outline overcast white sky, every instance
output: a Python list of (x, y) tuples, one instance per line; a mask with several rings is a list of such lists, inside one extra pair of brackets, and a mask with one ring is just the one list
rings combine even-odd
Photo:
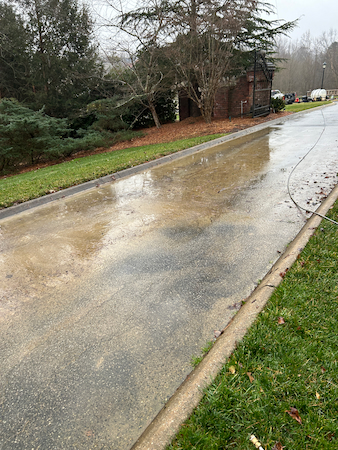
[(331, 29), (338, 29), (338, 0), (270, 0), (270, 2), (275, 8), (276, 12), (276, 16), (271, 18), (282, 19), (290, 21), (300, 18), (299, 23), (299, 27), (294, 30), (291, 34), (291, 39), (299, 39), (306, 31), (310, 30), (311, 36), (316, 37), (320, 35), (325, 31), (329, 31)]

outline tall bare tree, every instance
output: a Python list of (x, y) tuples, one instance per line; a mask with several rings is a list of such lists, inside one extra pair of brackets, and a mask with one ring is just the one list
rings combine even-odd
[(172, 34), (174, 38), (170, 45), (166, 47), (166, 54), (176, 69), (177, 77), (188, 96), (196, 104), (205, 120), (210, 123), (214, 106), (216, 92), (227, 80), (234, 68), (233, 56), (240, 36), (245, 26), (255, 10), (257, 2), (250, 0), (246, 1), (234, 0), (222, 2), (211, 0), (191, 0), (187, 1), (181, 0), (175, 4), (170, 23)]
[(139, 103), (150, 111), (156, 126), (160, 129), (161, 125), (156, 107), (157, 101), (162, 94), (172, 88), (173, 82), (172, 71), (168, 61), (164, 61), (163, 45), (165, 41), (164, 35), (166, 22), (164, 12), (157, 0), (152, 0), (146, 5), (131, 11), (124, 11), (122, 4), (108, 2), (115, 14), (114, 18), (106, 21), (105, 25), (110, 29), (116, 30), (113, 34), (114, 54), (119, 56), (119, 66), (123, 65), (124, 69), (114, 73), (120, 77), (119, 81), (125, 85), (125, 91), (129, 90), (129, 98), (133, 100), (138, 99)]

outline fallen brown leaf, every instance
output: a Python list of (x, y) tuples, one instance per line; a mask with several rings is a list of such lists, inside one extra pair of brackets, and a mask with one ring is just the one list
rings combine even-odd
[(286, 268), (285, 271), (280, 273), (279, 275), (283, 278), (284, 278), (289, 269), (290, 268)]
[(320, 397), (320, 395), (317, 391), (316, 393), (316, 397), (319, 401)]
[(302, 422), (301, 418), (297, 409), (293, 407), (292, 408), (291, 406), (290, 411), (284, 411), (286, 412), (292, 417), (299, 423), (302, 424)]
[(247, 372), (248, 377), (249, 377), (250, 382), (251, 384), (254, 380), (254, 377), (253, 377), (251, 372)]
[(331, 440), (335, 437), (335, 433), (328, 433), (326, 436), (326, 437), (329, 441), (333, 441)]
[(280, 442), (276, 442), (274, 446), (271, 450), (282, 450), (286, 447), (281, 445), (283, 444), (280, 443)]
[(283, 317), (279, 317), (278, 320), (278, 324), (280, 325), (281, 324), (285, 324), (285, 321)]

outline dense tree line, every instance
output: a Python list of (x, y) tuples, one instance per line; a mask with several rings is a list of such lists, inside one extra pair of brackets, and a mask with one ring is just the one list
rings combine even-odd
[[(283, 93), (291, 92), (295, 92), (299, 95), (306, 95), (308, 91), (321, 88), (322, 82), (325, 89), (338, 89), (338, 36), (336, 30), (332, 30), (317, 37), (313, 37), (310, 32), (305, 33), (299, 40), (293, 41), (289, 39), (281, 39), (277, 41), (276, 49), (278, 57), (281, 57), (280, 69), (275, 75), (273, 84), (275, 88), (280, 89)], [(323, 63), (327, 64), (323, 73)]]

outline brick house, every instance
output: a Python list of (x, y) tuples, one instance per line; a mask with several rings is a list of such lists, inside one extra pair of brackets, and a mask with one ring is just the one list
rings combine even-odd
[[(231, 79), (224, 87), (220, 88), (216, 94), (213, 115), (214, 118), (235, 117), (250, 115), (256, 117), (269, 114), (270, 110), (272, 81), (275, 68), (273, 64), (265, 61), (264, 55), (257, 53), (254, 65), (245, 72), (238, 76)], [(196, 117), (200, 116), (200, 112), (195, 102), (188, 98), (185, 91), (181, 90), (179, 94), (179, 107), (180, 121), (190, 117)], [(255, 108), (252, 107), (255, 103)]]

